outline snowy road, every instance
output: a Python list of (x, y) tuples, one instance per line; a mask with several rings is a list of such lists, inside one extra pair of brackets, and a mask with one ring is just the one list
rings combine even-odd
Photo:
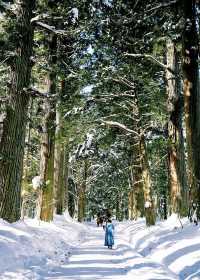
[(116, 235), (116, 244), (114, 249), (110, 250), (103, 246), (104, 238), (104, 232), (101, 228), (97, 228), (91, 225), (90, 233), (85, 242), (80, 245), (80, 247), (72, 250), (72, 254), (67, 263), (48, 272), (48, 274), (43, 275), (41, 279), (67, 280), (81, 280), (85, 279), (90, 280), (122, 280), (137, 279), (135, 280), (143, 279), (153, 280), (160, 279), (165, 280), (169, 279), (173, 280), (178, 279), (176, 275), (172, 275), (166, 268), (143, 257), (138, 254), (124, 241), (120, 235)]
[(36, 220), (29, 219), (12, 224), (0, 220), (0, 280), (115, 280), (196, 280), (200, 280), (200, 226), (195, 226), (191, 224), (185, 218), (182, 221), (185, 227), (181, 228), (177, 218), (173, 216), (166, 221), (158, 222), (156, 226), (147, 228), (144, 220), (117, 222), (115, 231), (115, 246), (113, 250), (107, 249), (104, 245), (104, 232), (102, 228), (97, 228), (94, 223), (81, 224), (70, 220), (63, 216), (56, 216), (54, 223), (40, 223)]

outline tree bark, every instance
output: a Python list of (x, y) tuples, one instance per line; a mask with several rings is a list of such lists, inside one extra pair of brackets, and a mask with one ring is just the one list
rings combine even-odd
[(55, 150), (54, 169), (54, 185), (56, 201), (55, 205), (56, 207), (56, 214), (61, 215), (63, 214), (64, 204), (64, 152), (63, 145), (57, 142), (55, 144)]
[(33, 45), (33, 38), (34, 30), (31, 23), (32, 13), (35, 7), (35, 0), (22, 0), (18, 8), (15, 32), (18, 34), (18, 42), (13, 42), (16, 47), (15, 50), (15, 56), (13, 59), (11, 69), (11, 81), (9, 91), (10, 102), (7, 106), (6, 113), (6, 117), (3, 124), (3, 131), (0, 146), (0, 158), (1, 156), (0, 165), (0, 217), (10, 222), (14, 222), (20, 219), (21, 209), (21, 188), (23, 168), (23, 162), (25, 142), (25, 136), (29, 99), (28, 94), (23, 90), (29, 86), (32, 66), (31, 60)]
[(64, 202), (63, 209), (64, 211), (68, 211), (69, 205), (69, 186), (68, 188), (69, 184), (68, 182), (69, 174), (69, 153), (68, 144), (65, 144), (64, 151), (64, 161), (63, 161), (64, 163), (63, 178), (64, 197)]
[(79, 222), (83, 222), (85, 217), (86, 200), (86, 186), (87, 174), (88, 166), (87, 159), (84, 160), (83, 175), (83, 179), (82, 183), (79, 188), (78, 191), (78, 220)]
[(84, 186), (81, 186), (80, 191), (79, 189), (78, 205), (78, 222), (83, 222), (85, 217), (85, 193)]
[(55, 145), (55, 149), (54, 168), (54, 185), (56, 201), (55, 203), (56, 207), (56, 214), (60, 214), (60, 216), (63, 212), (64, 198), (64, 192), (63, 194), (64, 186), (64, 180), (63, 176), (64, 166), (64, 154), (63, 143), (61, 143), (62, 139), (61, 138), (61, 114), (58, 102), (56, 108), (56, 126)]
[(166, 58), (167, 62), (167, 67), (173, 70), (171, 71), (166, 70), (166, 87), (168, 99), (168, 110), (169, 114), (168, 129), (169, 144), (168, 153), (169, 184), (170, 213), (179, 213), (186, 209), (187, 200), (186, 179), (185, 158), (184, 143), (182, 123), (182, 104), (180, 88), (180, 82), (178, 78), (174, 73), (178, 73), (178, 60), (176, 50), (174, 43), (171, 39), (168, 39), (166, 44), (167, 50)]
[(62, 215), (64, 211), (68, 210), (68, 163), (69, 159), (68, 150), (64, 143), (60, 144), (56, 143), (55, 149), (55, 153), (54, 170), (55, 170), (54, 177), (54, 185), (56, 201), (56, 214), (61, 215)]
[(129, 194), (130, 201), (129, 210), (131, 214), (130, 217), (131, 220), (137, 220), (138, 217), (140, 217), (144, 216), (144, 195), (143, 191), (142, 172), (140, 158), (139, 142), (138, 144), (137, 142), (134, 146), (130, 170), (130, 179), (132, 188)]
[[(49, 221), (53, 220), (54, 200), (54, 160), (55, 138), (55, 123), (56, 113), (55, 115), (56, 107), (55, 101), (52, 97), (52, 99), (45, 99), (44, 104), (45, 115), (43, 123), (41, 146), (40, 176), (42, 183), (42, 188), (40, 198), (41, 207), (40, 214), (40, 219), (44, 221)], [(50, 96), (56, 96), (56, 65), (57, 59), (56, 55), (57, 51), (57, 37), (55, 34), (51, 34), (49, 46), (49, 53), (50, 51), (49, 61), (50, 71), (48, 79), (48, 84), (49, 92)]]
[(128, 194), (128, 216), (129, 220), (134, 220), (134, 211), (133, 196), (133, 190), (130, 190)]
[(40, 171), (40, 177), (42, 182), (41, 205), (40, 219), (47, 222), (53, 220), (53, 216), (54, 202), (53, 200), (54, 196), (54, 190), (53, 186), (54, 178), (54, 156), (55, 134), (55, 115), (47, 101), (45, 108), (46, 112), (43, 127), (42, 137), (41, 144), (41, 148)]
[(185, 20), (183, 33), (182, 38), (183, 42), (182, 43), (183, 60), (182, 64), (183, 72), (183, 80), (184, 102), (185, 115), (186, 131), (187, 149), (188, 155), (188, 164), (189, 194), (189, 198), (190, 208), (197, 207), (197, 212), (198, 220), (200, 217), (200, 140), (200, 100), (199, 77), (199, 69), (198, 65), (199, 51), (198, 30), (197, 26), (198, 22), (197, 13), (196, 0), (183, 0), (183, 11)]
[[(66, 85), (65, 80), (62, 80), (61, 85), (61, 87), (59, 99), (56, 106), (56, 127), (55, 150), (54, 173), (54, 185), (56, 200), (56, 213), (60, 215), (62, 215), (65, 209), (69, 210), (68, 209), (68, 162), (69, 156), (68, 149), (67, 144), (68, 146), (68, 141), (66, 140), (64, 144), (63, 141), (63, 123), (62, 125), (63, 120), (61, 108), (62, 104), (62, 100), (65, 93), (65, 89)], [(65, 135), (65, 140), (66, 139), (67, 139), (67, 135)]]
[(141, 135), (140, 146), (140, 154), (141, 158), (142, 174), (143, 183), (144, 199), (145, 215), (146, 221), (146, 225), (148, 226), (155, 225), (155, 213), (153, 195), (152, 183), (151, 181), (150, 172), (149, 168), (148, 159), (145, 142), (144, 135)]

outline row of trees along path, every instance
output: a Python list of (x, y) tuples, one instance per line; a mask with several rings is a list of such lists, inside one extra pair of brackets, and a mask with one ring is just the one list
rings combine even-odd
[[(183, 216), (195, 212), (199, 218), (200, 193), (199, 189), (200, 171), (200, 111), (199, 71), (198, 67), (199, 49), (199, 29), (198, 22), (199, 0), (186, 1), (141, 1), (62, 1), (22, 0), (20, 1), (0, 1), (0, 123), (0, 217), (10, 222), (14, 222), (25, 216), (36, 216), (43, 221), (52, 221), (55, 208), (57, 214), (62, 214), (66, 209), (80, 221), (93, 216), (103, 209), (110, 209), (119, 220), (124, 218), (135, 219), (145, 215), (147, 225), (154, 225), (156, 217), (166, 218), (172, 212)], [(33, 177), (36, 183), (32, 184)]]

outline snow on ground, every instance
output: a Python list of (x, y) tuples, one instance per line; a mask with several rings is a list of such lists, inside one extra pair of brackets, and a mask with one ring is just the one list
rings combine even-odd
[[(188, 222), (188, 219), (182, 219), (183, 227), (182, 229), (180, 222), (174, 214), (166, 221), (162, 222), (158, 222), (156, 226), (148, 228), (144, 227), (144, 221), (141, 219), (135, 223), (129, 222), (120, 223), (118, 227), (118, 233), (122, 235), (124, 240), (129, 243), (137, 252), (147, 260), (155, 262), (158, 262), (177, 278), (173, 279), (190, 280), (200, 280), (200, 226), (196, 226)], [(155, 279), (150, 277), (149, 279)], [(159, 279), (165, 279), (164, 277)]]
[(168, 279), (173, 280), (200, 280), (200, 227), (189, 224), (186, 219), (182, 219), (183, 225), (183, 230), (175, 216), (170, 217), (166, 222), (158, 222), (156, 226), (146, 229), (143, 218), (135, 222), (127, 222), (115, 223), (115, 245), (113, 251), (103, 246), (104, 240), (104, 232), (102, 228), (97, 228), (95, 223), (80, 224), (72, 221), (69, 217), (57, 217), (53, 223), (43, 223), (38, 224), (38, 221), (29, 219), (11, 225), (0, 219), (0, 280), (101, 280), (155, 280), (159, 279), (166, 280)]
[(10, 224), (0, 219), (0, 280), (30, 280), (47, 279), (42, 276), (49, 272), (67, 262), (71, 251), (74, 246), (77, 247), (84, 240), (87, 227), (78, 223), (72, 222), (64, 216), (57, 216), (55, 222), (51, 223), (38, 222), (37, 220), (28, 219), (24, 221), (17, 222), (13, 224)]

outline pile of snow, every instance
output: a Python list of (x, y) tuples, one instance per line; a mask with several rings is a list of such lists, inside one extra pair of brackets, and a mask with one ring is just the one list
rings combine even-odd
[[(176, 215), (172, 215), (167, 221), (158, 222), (155, 226), (146, 228), (144, 219), (141, 219), (135, 222), (132, 221), (120, 223), (116, 227), (118, 235), (125, 241), (144, 259), (144, 263), (147, 260), (153, 263), (157, 262), (157, 263), (162, 265), (165, 269), (169, 271), (169, 275), (174, 275), (172, 279), (182, 279), (187, 280), (191, 279), (196, 280), (200, 280), (200, 227), (190, 223), (186, 217), (180, 221)], [(132, 260), (131, 264), (132, 268), (132, 274), (136, 273), (135, 267), (142, 269), (142, 265), (136, 264)], [(152, 270), (156, 271), (156, 266), (152, 265)], [(146, 279), (152, 279), (149, 274)]]
[(55, 268), (67, 262), (73, 248), (79, 246), (79, 244), (83, 242), (87, 230), (87, 226), (72, 221), (67, 212), (64, 216), (56, 216), (55, 221), (51, 223), (39, 222), (37, 220), (29, 219), (11, 224), (8, 223), (0, 218), (0, 280), (10, 280), (45, 279), (42, 275), (44, 272), (51, 271)]

